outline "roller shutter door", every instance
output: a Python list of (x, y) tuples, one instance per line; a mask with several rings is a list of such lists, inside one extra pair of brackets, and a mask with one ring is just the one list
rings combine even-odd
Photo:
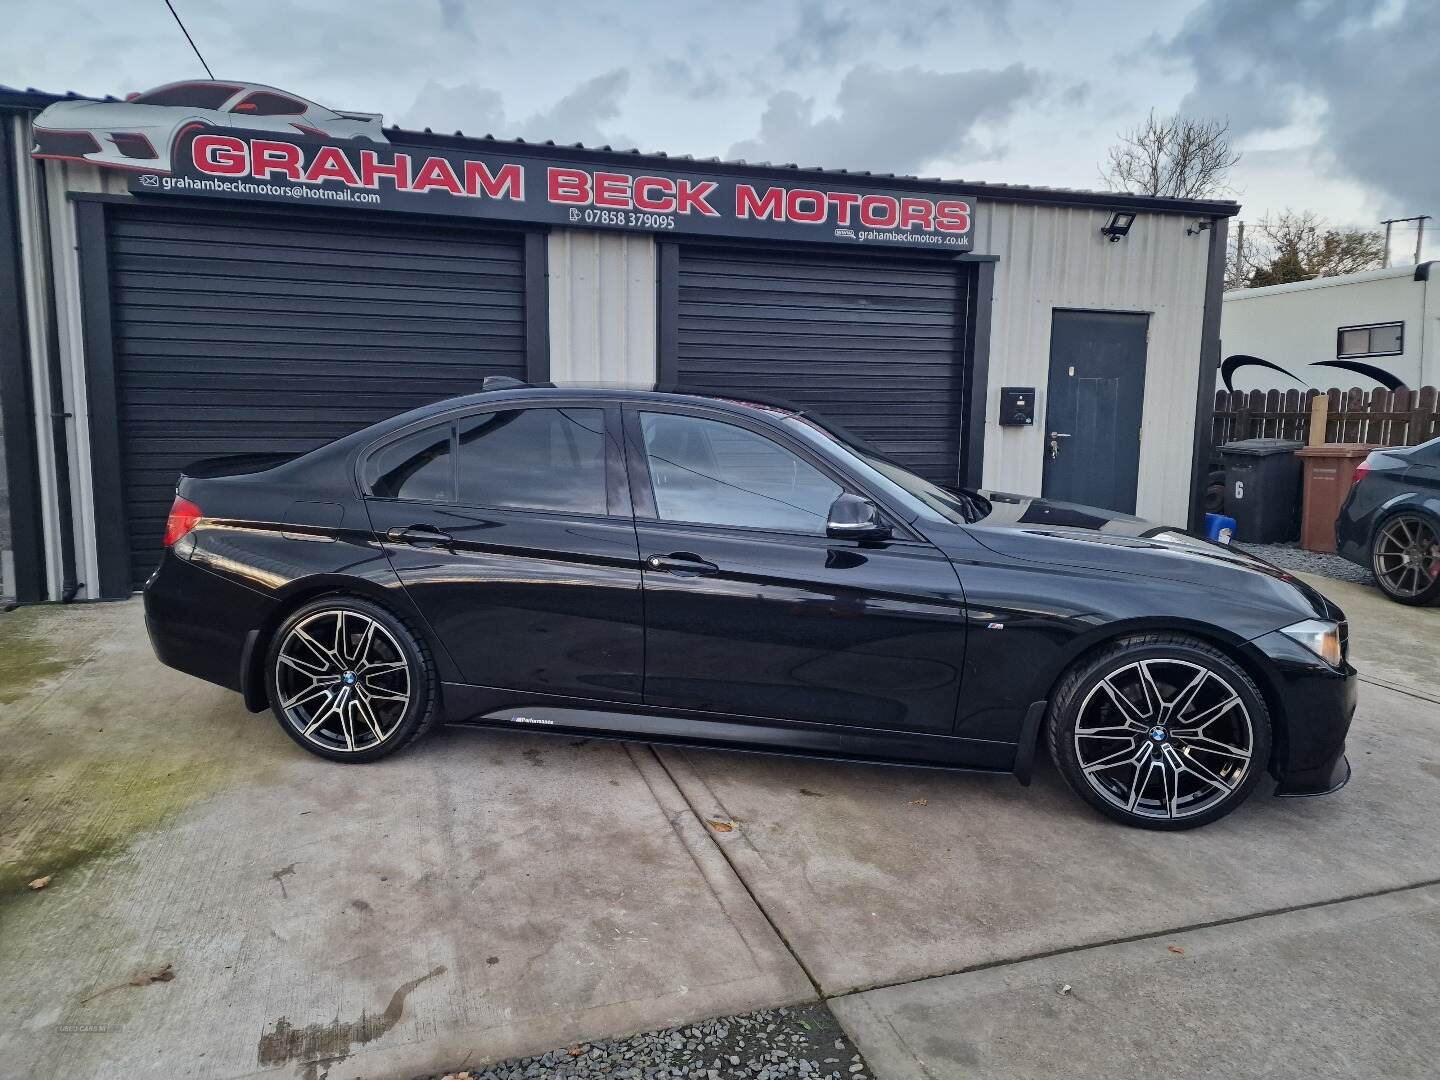
[(675, 372), (680, 384), (784, 398), (835, 421), (926, 478), (945, 485), (956, 485), (963, 428), (967, 325), (973, 267), (947, 259), (891, 258), (883, 255), (791, 252), (719, 246), (679, 245), (678, 290), (661, 317), (674, 319)]
[(485, 375), (525, 376), (524, 250), (522, 237), (385, 221), (125, 207), (106, 215), (122, 476), (132, 574), (137, 585), (154, 569), (177, 475), (186, 464), (205, 457), (256, 452), (302, 452), (416, 405), (478, 390)]

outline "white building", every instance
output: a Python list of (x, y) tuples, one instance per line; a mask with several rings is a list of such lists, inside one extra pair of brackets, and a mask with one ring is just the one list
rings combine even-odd
[(1440, 384), (1440, 274), (1434, 261), (1417, 265), (1361, 272), (1294, 283), (1230, 291), (1223, 295), (1221, 336), (1223, 359), (1220, 386), (1239, 391), (1280, 389), (1411, 389)]

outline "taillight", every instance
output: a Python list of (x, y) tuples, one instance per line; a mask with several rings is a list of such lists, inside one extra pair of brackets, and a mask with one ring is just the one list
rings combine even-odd
[(166, 547), (170, 547), (192, 531), (203, 515), (201, 510), (197, 505), (178, 495), (172, 504), (167, 521), (163, 542)]
[(1367, 475), (1371, 469), (1370, 458), (1367, 456), (1354, 470), (1352, 478), (1352, 486), (1357, 483)]

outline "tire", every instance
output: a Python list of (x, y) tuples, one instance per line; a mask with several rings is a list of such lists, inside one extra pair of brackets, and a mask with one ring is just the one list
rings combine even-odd
[(1095, 809), (1117, 821), (1141, 828), (1172, 831), (1202, 826), (1229, 814), (1248, 797), (1268, 765), (1272, 738), (1270, 715), (1260, 692), (1248, 675), (1223, 652), (1204, 642), (1178, 633), (1153, 633), (1124, 638), (1081, 660), (1063, 677), (1052, 696), (1047, 729), (1051, 757), (1073, 790)]
[(1221, 514), (1225, 513), (1226, 495), (1225, 473), (1221, 472), (1211, 472), (1208, 477), (1204, 500), (1205, 509), (1207, 513)]
[(266, 657), (266, 688), (273, 712), (282, 729), (304, 749), (329, 760), (351, 763), (372, 762), (400, 750), (430, 729), (439, 713), (438, 682), (431, 654), (423, 638), (406, 621), (377, 604), (359, 597), (336, 595), (311, 600), (289, 615), (273, 635)]
[(1401, 604), (1420, 606), (1431, 604), (1440, 598), (1440, 525), (1430, 518), (1416, 513), (1401, 512), (1386, 518), (1376, 529), (1370, 545), (1370, 565), (1377, 585), (1386, 596)]

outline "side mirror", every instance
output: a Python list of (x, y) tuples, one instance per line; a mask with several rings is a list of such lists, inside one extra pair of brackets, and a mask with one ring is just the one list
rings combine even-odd
[(889, 539), (892, 534), (891, 528), (881, 520), (879, 512), (873, 503), (859, 496), (847, 493), (839, 496), (830, 507), (826, 528), (826, 536), (835, 539), (867, 540), (871, 541)]

